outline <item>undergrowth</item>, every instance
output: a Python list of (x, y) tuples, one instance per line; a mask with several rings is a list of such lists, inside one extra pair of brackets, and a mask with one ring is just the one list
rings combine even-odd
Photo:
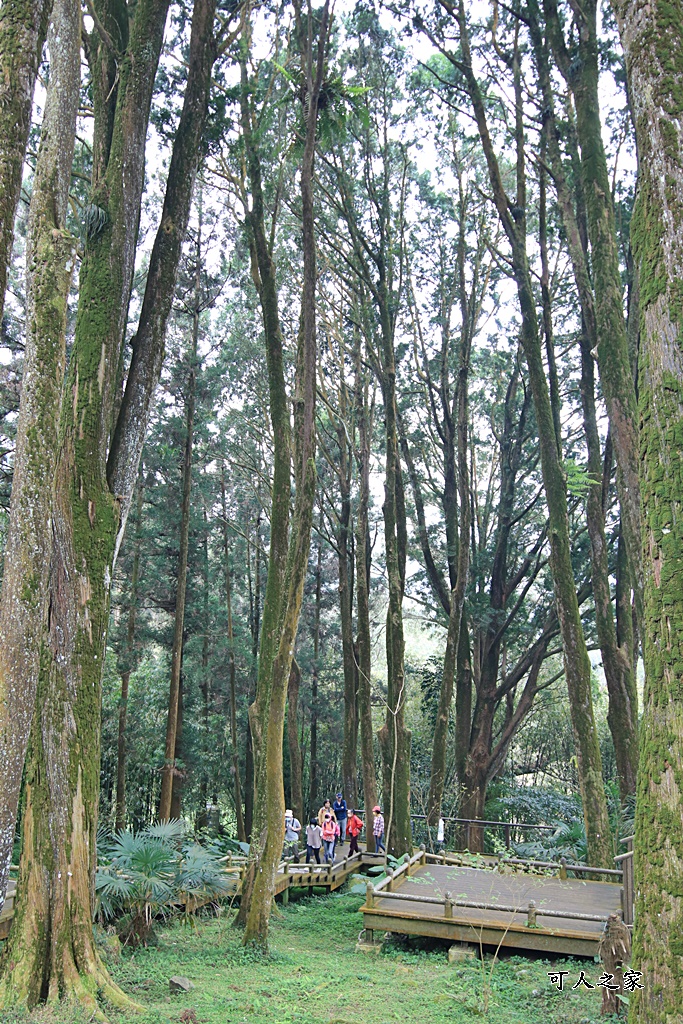
[[(447, 945), (436, 941), (391, 939), (379, 954), (354, 952), (363, 921), (358, 911), (363, 897), (345, 893), (311, 897), (292, 893), (288, 907), (277, 907), (272, 918), (270, 952), (265, 954), (243, 947), (227, 916), (201, 919), (195, 929), (176, 922), (159, 929), (159, 946), (118, 951), (103, 943), (103, 954), (116, 981), (148, 1010), (143, 1015), (127, 1016), (108, 1009), (109, 1020), (118, 1024), (334, 1024), (371, 1021), (375, 1024), (424, 1024), (470, 1024), (477, 1020), (490, 1024), (607, 1024), (609, 1018), (600, 1017), (600, 989), (558, 992), (549, 982), (548, 970), (569, 970), (568, 983), (573, 984), (582, 968), (593, 984), (603, 969), (589, 960), (550, 961), (503, 954), (492, 969), (492, 956), (453, 964), (447, 962)], [(3, 1024), (86, 1024), (79, 1012), (60, 1005), (59, 1009), (44, 1008), (32, 1015), (0, 1014)], [(188, 994), (169, 995), (169, 977), (183, 974), (196, 986)]]

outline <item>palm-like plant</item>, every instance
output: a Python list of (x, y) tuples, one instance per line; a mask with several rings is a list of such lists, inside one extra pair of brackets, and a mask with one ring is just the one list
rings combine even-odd
[(105, 921), (117, 920), (119, 935), (125, 943), (136, 945), (154, 941), (153, 922), (158, 918), (181, 912), (188, 916), (207, 903), (230, 893), (235, 883), (225, 873), (220, 858), (214, 853), (194, 844), (186, 844), (184, 824), (178, 820), (146, 827), (140, 833), (120, 832), (108, 837), (98, 837), (98, 850), (100, 857), (96, 880), (99, 916)]

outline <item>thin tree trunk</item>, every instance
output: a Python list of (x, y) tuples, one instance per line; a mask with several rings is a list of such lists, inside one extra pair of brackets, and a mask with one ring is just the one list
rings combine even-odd
[(371, 673), (371, 637), (369, 607), (369, 592), (370, 574), (368, 513), (370, 492), (370, 439), (372, 430), (368, 405), (367, 383), (361, 367), (361, 348), (359, 337), (356, 344), (355, 371), (356, 403), (356, 415), (359, 437), (359, 450), (357, 456), (360, 476), (355, 548), (356, 565), (358, 678), (358, 710), (360, 726), (361, 758), (365, 815), (366, 847), (369, 853), (375, 851), (371, 812), (377, 801), (377, 784), (375, 767), (374, 736), (372, 716)]
[(172, 649), (171, 674), (166, 732), (165, 756), (158, 813), (158, 820), (163, 821), (170, 819), (174, 780), (176, 774), (176, 736), (178, 729), (178, 712), (183, 648), (191, 506), (193, 440), (196, 390), (197, 358), (201, 303), (202, 237), (202, 203), (200, 190), (198, 205), (198, 226), (195, 253), (195, 272), (194, 301), (190, 355), (190, 364), (185, 393), (185, 441), (181, 488), (181, 516), (175, 606), (174, 631)]
[(209, 753), (209, 728), (211, 693), (209, 669), (209, 634), (210, 624), (208, 531), (207, 514), (205, 505), (202, 511), (203, 524), (202, 549), (203, 622), (200, 689), (202, 697), (201, 741), (201, 777), (199, 791), (199, 806), (195, 825), (196, 829), (206, 829), (209, 823), (207, 806), (209, 794), (207, 765)]
[[(322, 558), (322, 543), (319, 539), (317, 549), (315, 604), (313, 639), (314, 644), (311, 687), (310, 760), (309, 810), (311, 814), (315, 812), (318, 802), (318, 754), (317, 737), (318, 715), (318, 684), (320, 641)], [(322, 508), (320, 514), (322, 526)]]
[[(3, 314), (8, 268), (11, 259), (15, 218), (21, 191), (22, 171), (30, 128), (35, 82), (41, 60), (52, 8), (52, 0), (5, 0), (0, 9), (0, 322)], [(71, 249), (68, 237), (53, 241), (54, 253), (50, 255), (57, 269), (64, 264)], [(65, 143), (65, 154), (73, 150), (71, 135), (71, 114), (67, 112), (64, 124), (65, 136), (58, 141)], [(58, 72), (69, 93), (64, 100), (67, 111), (72, 90), (63, 68)], [(59, 66), (60, 57), (56, 52), (53, 39), (50, 54), (51, 72)], [(63, 230), (64, 213), (60, 213), (54, 218), (56, 230)], [(73, 32), (65, 40), (63, 57), (67, 54)], [(56, 292), (65, 273), (62, 268), (58, 274)], [(64, 23), (63, 7), (58, 18)], [(52, 143), (53, 150), (57, 141), (56, 135)], [(63, 187), (62, 176), (57, 188)], [(61, 198), (56, 209), (61, 210)]]
[(236, 812), (238, 841), (247, 842), (247, 831), (243, 814), (238, 751), (236, 697), (236, 681), (232, 603), (232, 595), (226, 495), (225, 484), (225, 467), (222, 463), (221, 472), (222, 522), (224, 551), (227, 624), (227, 633), (229, 653), (230, 722), (233, 772), (234, 799)]
[(642, 974), (641, 988), (631, 995), (630, 1020), (633, 1024), (667, 1024), (680, 1018), (683, 1001), (683, 943), (683, 655), (683, 593), (681, 586), (683, 523), (680, 510), (683, 491), (683, 359), (680, 268), (683, 261), (683, 148), (679, 136), (683, 105), (679, 82), (683, 35), (682, 5), (655, 0), (647, 6), (633, 0), (616, 0), (613, 4), (626, 57), (630, 99), (633, 107), (639, 158), (638, 192), (631, 227), (631, 239), (639, 275), (641, 314), (639, 381), (641, 494), (643, 512), (645, 688), (641, 723), (635, 830), (635, 871), (636, 911), (632, 962)]
[[(3, 772), (0, 787), (0, 910), (3, 906), (12, 854), (19, 795), (38, 682), (40, 647), (44, 628), (51, 547), (51, 503), (64, 374), (67, 303), (75, 257), (75, 242), (64, 229), (74, 148), (80, 84), (80, 30), (78, 5), (70, 0), (59, 0), (55, 9), (50, 36), (51, 73), (29, 214), (27, 245), (27, 331), (14, 463), (14, 471), (0, 604), (0, 763)], [(9, 4), (0, 11), (0, 60), (4, 66), (11, 57), (37, 61), (39, 53), (6, 54), (13, 6)], [(8, 212), (0, 212), (0, 296), (4, 296), (3, 230)], [(1, 96), (9, 87), (6, 77), (0, 75), (0, 127), (8, 113)], [(31, 32), (37, 32), (34, 7), (26, 5), (32, 18)], [(29, 114), (35, 74), (33, 70), (28, 101)], [(9, 140), (0, 128), (3, 147)], [(0, 176), (4, 166), (0, 155)]]
[(121, 675), (121, 695), (119, 708), (117, 752), (117, 770), (115, 828), (117, 832), (126, 828), (126, 804), (125, 791), (126, 769), (126, 737), (128, 698), (130, 677), (133, 665), (135, 639), (141, 542), (141, 527), (143, 496), (142, 477), (137, 485), (137, 501), (134, 540), (134, 553), (129, 596), (129, 605), (124, 666)]
[(349, 541), (352, 537), (350, 479), (350, 455), (344, 420), (346, 411), (343, 405), (340, 412), (341, 418), (337, 431), (340, 462), (338, 469), (341, 493), (341, 505), (338, 535), (338, 548), (339, 592), (344, 684), (344, 715), (342, 757), (342, 788), (349, 807), (357, 804), (357, 742), (358, 732), (356, 698), (356, 672), (352, 622), (352, 556), (349, 551)]
[[(313, 59), (311, 19), (305, 39), (299, 3), (295, 5), (296, 25), (306, 77), (306, 133), (300, 176), (304, 267), (301, 316), (294, 398), (294, 440), (296, 495), (289, 543), (285, 535), (286, 555), (285, 574), (277, 594), (278, 632), (268, 638), (269, 653), (265, 659), (268, 667), (267, 697), (257, 691), (255, 721), (259, 721), (260, 737), (256, 767), (257, 786), (254, 818), (258, 841), (252, 842), (247, 879), (248, 904), (244, 943), (267, 947), (270, 912), (274, 896), (275, 875), (282, 849), (282, 831), (284, 818), (283, 755), (283, 728), (286, 696), (307, 568), (316, 484), (315, 453), (315, 414), (317, 353), (315, 300), (317, 279), (313, 202), (313, 174), (319, 98), (323, 80), (327, 42), (329, 3), (325, 2), (319, 27), (317, 61)], [(260, 188), (260, 170), (246, 111), (243, 124), (253, 186), (257, 177)], [(287, 395), (280, 371), (270, 378), (271, 390), (283, 411), (287, 411)], [(286, 492), (280, 493), (273, 482), (273, 509), (278, 501), (289, 506), (290, 486), (288, 471)], [(289, 430), (278, 433), (273, 420), (275, 450), (289, 443)], [(272, 261), (267, 251), (265, 264), (258, 258), (258, 270), (272, 275)], [(273, 341), (281, 346), (279, 326), (276, 337), (266, 338), (269, 351)], [(269, 313), (277, 318), (277, 295), (273, 281), (274, 308)], [(254, 232), (257, 247), (263, 219)], [(289, 450), (281, 456), (289, 471)], [(281, 348), (274, 354), (281, 361)], [(265, 658), (262, 643), (261, 662)]]
[(298, 733), (298, 702), (301, 679), (301, 672), (297, 661), (293, 657), (290, 671), (287, 694), (287, 733), (290, 768), (290, 806), (296, 818), (303, 821), (303, 795), (302, 756)]
[[(184, 681), (182, 673), (182, 652), (181, 654), (181, 670), (178, 691), (174, 754), (174, 765), (182, 764), (184, 760), (183, 751), (184, 698)], [(182, 816), (182, 796), (185, 778), (185, 772), (176, 768), (173, 781), (169, 818), (178, 821)], [(185, 638), (183, 636), (183, 651)]]
[(381, 369), (385, 424), (385, 478), (383, 511), (385, 531), (385, 545), (389, 595), (386, 629), (387, 679), (386, 719), (378, 735), (382, 757), (384, 802), (386, 806), (387, 852), (399, 856), (412, 851), (412, 840), (410, 816), (410, 761), (411, 733), (405, 726), (406, 685), (404, 657), (404, 639), (402, 610), (404, 579), (402, 562), (400, 513), (398, 507), (400, 465), (397, 433), (394, 341), (385, 282), (380, 282), (380, 290), (383, 300), (380, 310), (382, 342), (382, 365)]

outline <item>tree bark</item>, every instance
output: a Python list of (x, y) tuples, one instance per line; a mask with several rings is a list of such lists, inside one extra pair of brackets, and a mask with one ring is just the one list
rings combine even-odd
[[(319, 539), (317, 549), (314, 628), (313, 633), (313, 642), (314, 646), (311, 679), (311, 713), (310, 736), (310, 768), (309, 791), (309, 810), (312, 815), (318, 805), (318, 750), (317, 737), (318, 715), (318, 688), (320, 641), (322, 558), (322, 543)], [(322, 526), (322, 509), (319, 520)]]
[(170, 819), (174, 780), (177, 774), (176, 761), (176, 739), (183, 649), (191, 506), (193, 442), (199, 331), (201, 304), (202, 241), (202, 204), (200, 191), (198, 203), (198, 225), (195, 252), (195, 268), (194, 301), (190, 350), (189, 369), (185, 391), (185, 440), (181, 487), (181, 514), (175, 602), (174, 630), (172, 648), (171, 673), (166, 731), (165, 752), (158, 816), (159, 822)]
[(613, 0), (626, 60), (630, 99), (633, 107), (639, 158), (638, 192), (631, 227), (631, 239), (639, 275), (641, 340), (639, 363), (640, 456), (643, 517), (645, 682), (636, 807), (635, 846), (636, 919), (632, 961), (642, 973), (642, 988), (631, 995), (630, 1020), (635, 1024), (668, 1024), (678, 1018), (683, 1000), (683, 943), (683, 698), (683, 595), (680, 584), (683, 535), (680, 502), (683, 491), (683, 360), (680, 268), (683, 257), (683, 149), (680, 138), (683, 99), (680, 89), (680, 69), (683, 63), (683, 9), (680, 4), (655, 0), (647, 6), (630, 0)]
[[(41, 60), (52, 8), (52, 0), (5, 0), (0, 11), (0, 322), (2, 318), (7, 280), (7, 271), (11, 259), (14, 234), (14, 223), (21, 190), (23, 166), (30, 128), (35, 82)], [(66, 151), (73, 148), (70, 142), (70, 114), (64, 122)], [(50, 50), (51, 68), (56, 56), (54, 44)], [(62, 248), (69, 251), (68, 241), (65, 237), (61, 243)], [(55, 226), (59, 231), (63, 228), (63, 216)], [(66, 261), (63, 253), (59, 263)], [(54, 248), (60, 248), (55, 238)]]
[(359, 469), (359, 493), (355, 545), (356, 567), (358, 677), (358, 709), (360, 729), (361, 756), (366, 833), (366, 847), (369, 852), (374, 852), (375, 842), (371, 826), (371, 812), (377, 801), (377, 787), (373, 738), (371, 679), (371, 635), (369, 609), (369, 591), (370, 575), (368, 514), (370, 490), (370, 439), (372, 432), (368, 405), (367, 382), (361, 367), (361, 348), (359, 337), (356, 343), (355, 367), (356, 417), (358, 426), (359, 448), (356, 458)]
[(232, 754), (234, 796), (237, 824), (238, 841), (247, 842), (247, 831), (243, 814), (238, 749), (236, 698), (236, 676), (232, 606), (232, 593), (230, 567), (230, 559), (225, 481), (225, 466), (221, 464), (221, 493), (223, 520), (222, 519), (225, 570), (225, 582), (227, 625), (227, 634), (229, 650), (230, 723)]
[[(341, 505), (338, 538), (339, 593), (344, 680), (344, 716), (342, 758), (342, 788), (349, 807), (356, 806), (358, 793), (357, 780), (357, 750), (358, 730), (356, 689), (357, 679), (353, 638), (352, 610), (353, 598), (353, 551), (349, 552), (349, 540), (353, 541), (351, 521), (350, 460), (349, 446), (346, 438), (345, 409), (342, 404), (337, 432), (340, 457), (338, 471), (341, 493)], [(342, 381), (342, 393), (345, 386)]]
[(293, 657), (290, 671), (287, 694), (287, 733), (290, 770), (290, 806), (296, 818), (303, 822), (303, 794), (302, 757), (298, 734), (298, 702), (301, 679), (301, 672), (297, 661)]
[[(0, 596), (0, 909), (3, 907), (14, 840), (19, 793), (38, 684), (40, 645), (45, 624), (46, 600), (52, 546), (51, 499), (58, 449), (57, 444), (64, 370), (67, 304), (77, 244), (64, 229), (74, 148), (80, 84), (80, 27), (78, 5), (70, 0), (58, 0), (50, 34), (51, 73), (29, 214), (26, 265), (27, 266), (27, 335), (17, 429), (9, 526)], [(0, 19), (0, 59), (5, 65), (12, 55), (5, 52), (13, 5), (3, 6)], [(0, 76), (0, 127), (8, 111), (1, 99), (7, 78)], [(0, 271), (2, 271), (3, 222), (0, 223)], [(13, 55), (16, 60), (31, 58), (30, 51)], [(7, 135), (0, 129), (3, 145), (10, 144)], [(0, 292), (4, 296), (4, 278), (0, 275)], [(29, 109), (35, 71), (31, 79)]]
[(117, 773), (115, 823), (116, 832), (126, 828), (126, 795), (125, 791), (126, 771), (126, 737), (128, 698), (130, 677), (133, 666), (138, 594), (138, 587), (141, 541), (141, 526), (143, 495), (142, 477), (137, 484), (137, 502), (134, 541), (134, 553), (129, 595), (129, 605), (125, 651), (121, 675), (121, 695), (119, 709), (117, 751)]

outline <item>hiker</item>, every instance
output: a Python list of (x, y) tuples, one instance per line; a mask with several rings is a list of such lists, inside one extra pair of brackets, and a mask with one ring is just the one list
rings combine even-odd
[(307, 845), (306, 864), (310, 863), (312, 854), (314, 856), (317, 864), (320, 864), (320, 850), (322, 846), (322, 831), (317, 819), (317, 817), (312, 817), (306, 831), (306, 841)]
[(344, 845), (346, 839), (347, 825), (347, 805), (342, 793), (338, 792), (335, 800), (332, 806), (333, 811), (340, 828), (340, 846)]
[(324, 802), (323, 806), (319, 809), (318, 814), (318, 822), (322, 827), (324, 820), (325, 814), (329, 814), (337, 820), (331, 805), (331, 802), (328, 797)]
[(437, 830), (437, 848), (438, 852), (443, 852), (445, 848), (445, 823), (443, 817), (439, 817), (438, 825)]
[(336, 821), (332, 819), (332, 815), (329, 811), (325, 813), (322, 826), (322, 837), (324, 848), (324, 855), (325, 863), (334, 863), (334, 849), (336, 834)]
[(285, 814), (285, 829), (283, 855), (285, 857), (291, 857), (294, 861), (298, 863), (299, 857), (298, 844), (301, 828), (301, 824), (298, 819), (294, 816), (291, 809), (286, 809)]
[(374, 821), (373, 822), (373, 833), (375, 840), (376, 853), (379, 853), (382, 849), (386, 854), (386, 850), (384, 842), (384, 819), (379, 805), (375, 805), (373, 808)]
[(347, 824), (347, 831), (350, 836), (349, 856), (360, 852), (358, 845), (358, 838), (363, 828), (363, 821), (352, 808)]

